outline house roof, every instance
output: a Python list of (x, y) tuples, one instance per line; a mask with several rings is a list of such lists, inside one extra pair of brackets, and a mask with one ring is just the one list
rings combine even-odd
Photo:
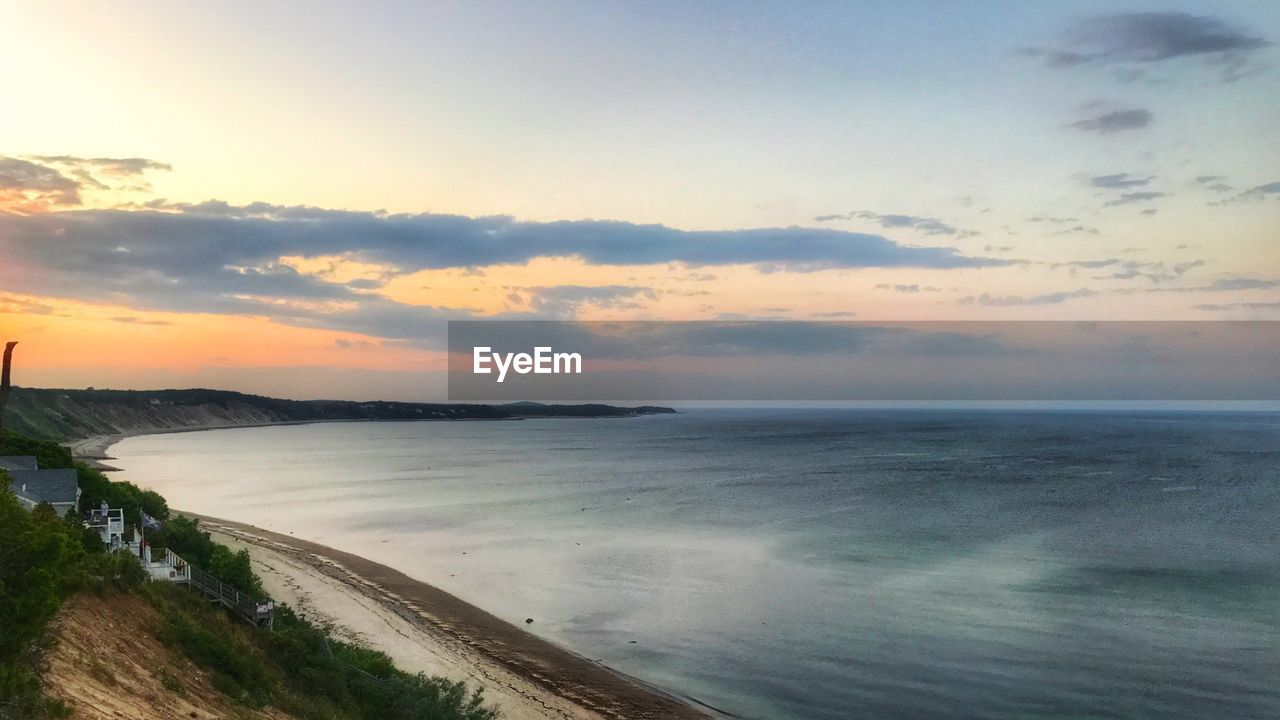
[(38, 466), (36, 456), (0, 456), (0, 469), (9, 470), (35, 470)]
[(78, 499), (77, 472), (73, 469), (49, 469), (45, 470), (29, 469), (8, 470), (10, 478), (10, 487), (17, 495), (37, 501), (45, 501), (51, 503), (75, 503)]

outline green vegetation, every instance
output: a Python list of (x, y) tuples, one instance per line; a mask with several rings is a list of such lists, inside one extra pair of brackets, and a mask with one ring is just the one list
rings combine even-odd
[(199, 529), (198, 521), (177, 515), (166, 523), (163, 531), (149, 536), (152, 547), (167, 547), (192, 564), (211, 573), (223, 581), (232, 585), (242, 592), (258, 598), (265, 596), (260, 580), (252, 570), (249, 553), (244, 550), (233, 552), (228, 548), (213, 541), (208, 533)]
[(160, 635), (161, 641), (177, 649), (211, 673), (214, 687), (241, 705), (251, 708), (271, 706), (307, 720), (492, 720), (497, 714), (484, 706), (481, 693), (469, 693), (463, 684), (399, 671), (384, 654), (341, 642), (286, 608), (277, 612), (274, 631), (255, 630), (178, 587), (158, 584), (146, 588), (147, 598), (159, 609), (167, 624)]
[(80, 506), (82, 511), (98, 507), (104, 499), (111, 508), (122, 508), (127, 522), (134, 526), (140, 519), (139, 511), (143, 511), (160, 520), (168, 519), (170, 513), (165, 498), (153, 490), (143, 490), (128, 482), (110, 481), (104, 474), (81, 463), (76, 463), (67, 449), (54, 442), (29, 438), (10, 430), (0, 430), (0, 456), (13, 455), (32, 455), (36, 457), (40, 467), (47, 469), (76, 468), (79, 487), (82, 491)]
[[(0, 469), (0, 573), (0, 718), (25, 718), (60, 717), (61, 706), (42, 697), (39, 690), (39, 673), (44, 650), (43, 632), (65, 598), (75, 591), (100, 590), (109, 587), (126, 590), (139, 588), (147, 577), (137, 559), (127, 555), (106, 555), (94, 531), (85, 529), (76, 514), (60, 519), (50, 505), (43, 504), (30, 513), (22, 507), (9, 489), (7, 475)], [(0, 431), (0, 455), (35, 455), (43, 467), (72, 467), (71, 458), (65, 449), (51, 442), (31, 440), (9, 431)], [(128, 494), (128, 488), (110, 492)], [(82, 484), (86, 476), (84, 469), (80, 474)]]
[[(468, 692), (464, 684), (397, 670), (387, 655), (335, 639), (285, 606), (278, 607), (273, 631), (254, 629), (179, 585), (146, 582), (146, 572), (132, 554), (105, 554), (93, 531), (85, 529), (76, 515), (60, 519), (48, 504), (28, 513), (8, 490), (8, 478), (0, 471), (0, 644), (0, 720), (65, 717), (67, 709), (39, 692), (46, 627), (69, 594), (86, 591), (140, 592), (160, 612), (165, 625), (158, 638), (211, 672), (215, 688), (246, 708), (271, 706), (308, 720), (492, 720), (497, 714), (484, 706), (480, 691)], [(96, 507), (104, 498), (111, 507), (126, 507), (126, 518), (141, 510), (166, 521), (164, 531), (147, 535), (154, 546), (171, 548), (185, 559), (252, 595), (263, 597), (261, 580), (253, 573), (248, 554), (217, 545), (195, 520), (170, 516), (163, 497), (127, 483), (112, 482), (99, 472), (77, 465), (85, 507)], [(0, 455), (36, 455), (43, 467), (74, 467), (69, 453), (52, 442), (31, 440), (10, 431), (0, 431)], [(162, 676), (164, 687), (183, 693), (182, 682), (171, 676)]]
[(146, 573), (135, 557), (120, 554), (108, 555), (99, 546), (91, 553), (83, 540), (84, 530), (76, 518), (59, 518), (51, 506), (43, 503), (30, 513), (20, 505), (8, 487), (7, 477), (0, 477), (3, 482), (0, 492), (0, 549), (0, 718), (32, 718), (59, 717), (65, 714), (60, 704), (41, 696), (39, 677), (45, 649), (44, 628), (57, 612), (64, 599), (76, 591), (105, 589), (136, 590), (146, 581)]
[(8, 489), (8, 478), (0, 471), (4, 485), (0, 493), (0, 567), (0, 717), (27, 717), (56, 716), (57, 707), (43, 699), (39, 691), (38, 669), (44, 647), (39, 641), (46, 623), (54, 616), (64, 597), (83, 581), (83, 551), (79, 543), (47, 505), (27, 513)]

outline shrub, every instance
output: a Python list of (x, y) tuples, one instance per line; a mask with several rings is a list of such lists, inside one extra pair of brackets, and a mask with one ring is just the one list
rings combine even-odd
[(44, 628), (57, 612), (63, 598), (84, 584), (86, 556), (78, 536), (72, 533), (72, 527), (58, 517), (50, 506), (44, 505), (31, 512), (24, 510), (5, 483), (0, 488), (0, 584), (0, 705), (13, 717), (35, 718), (57, 716), (60, 704), (41, 698), (38, 677), (42, 655), (41, 640)]

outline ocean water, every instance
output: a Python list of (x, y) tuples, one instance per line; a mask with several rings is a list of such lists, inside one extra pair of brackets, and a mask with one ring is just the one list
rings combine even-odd
[(125, 479), (160, 490), (174, 506), (242, 521), (338, 547), (396, 567), (519, 624), (532, 616), (531, 630), (627, 673), (739, 717), (791, 720), (898, 718), (1082, 719), (1087, 718), (1280, 718), (1280, 416), (1267, 414), (780, 410), (705, 410), (644, 418), (447, 423), (352, 423), (241, 429), (130, 438), (113, 448)]

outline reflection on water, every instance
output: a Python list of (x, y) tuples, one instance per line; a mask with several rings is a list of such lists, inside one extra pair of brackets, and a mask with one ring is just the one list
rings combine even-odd
[(697, 411), (677, 416), (489, 423), (376, 423), (275, 427), (132, 438), (113, 448), (127, 479), (159, 489), (173, 505), (296, 534), (390, 564), (511, 619), (536, 618), (534, 630), (620, 669), (745, 717), (820, 720), (830, 718), (1280, 718), (1280, 418), (1274, 415), (827, 411)]

